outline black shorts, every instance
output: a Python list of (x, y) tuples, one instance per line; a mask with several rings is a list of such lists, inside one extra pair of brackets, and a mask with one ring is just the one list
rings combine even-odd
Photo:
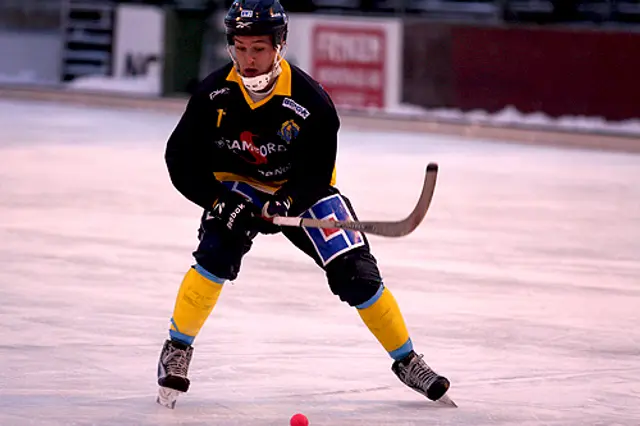
[[(365, 235), (357, 231), (337, 229), (326, 229), (282, 227), (282, 234), (298, 248), (312, 258), (327, 274), (332, 291), (346, 301), (356, 305), (364, 298), (363, 302), (370, 293), (375, 294), (381, 282), (376, 262), (370, 252), (370, 247)], [(200, 267), (219, 278), (227, 280), (234, 280), (240, 271), (242, 259), (250, 250), (257, 232), (243, 234), (230, 234), (217, 219), (211, 219), (206, 210), (202, 216), (199, 232), (200, 243), (193, 255)], [(357, 220), (356, 214), (349, 200), (334, 187), (329, 187), (325, 195), (311, 207), (297, 216), (320, 219)], [(243, 183), (227, 183), (230, 188), (246, 196), (260, 208), (269, 196)], [(353, 286), (367, 288), (360, 290)]]

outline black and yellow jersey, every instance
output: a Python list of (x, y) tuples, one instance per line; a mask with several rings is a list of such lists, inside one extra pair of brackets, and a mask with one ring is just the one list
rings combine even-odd
[(167, 143), (165, 157), (172, 182), (185, 197), (206, 209), (210, 209), (222, 190), (221, 181), (243, 181), (265, 192), (277, 192), (290, 197), (298, 208), (309, 206), (335, 182), (335, 167), (337, 147), (337, 136), (340, 123), (334, 104), (319, 84), (299, 68), (282, 61), (282, 70), (271, 93), (264, 99), (254, 102), (245, 89), (240, 77), (231, 63), (214, 72), (201, 82), (189, 101), (186, 109)]

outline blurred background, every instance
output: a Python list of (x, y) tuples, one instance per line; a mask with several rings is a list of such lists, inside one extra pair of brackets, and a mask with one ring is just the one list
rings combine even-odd
[[(444, 121), (489, 122), (500, 125), (557, 126), (601, 131), (604, 127), (636, 134), (640, 112), (640, 0), (281, 0), (291, 17), (287, 59), (317, 77), (345, 113), (399, 115)], [(107, 92), (148, 97), (185, 98), (198, 80), (228, 61), (222, 29), (222, 17), (230, 2), (220, 0), (0, 0), (0, 86), (5, 87)]]
[(640, 0), (281, 0), (291, 15), (286, 58), (314, 76), (330, 93), (341, 113), (338, 183), (364, 220), (401, 220), (414, 204), (426, 162), (437, 161), (440, 166), (436, 196), (423, 225), (403, 239), (370, 238), (377, 258), (428, 361), (451, 378), (458, 410), (432, 409), (399, 384), (389, 371), (388, 359), (350, 308), (337, 302), (314, 263), (277, 235), (253, 248), (236, 285), (229, 286), (199, 342), (192, 371), (196, 385), (173, 416), (155, 409), (156, 363), (180, 281), (192, 261), (201, 211), (173, 188), (164, 163), (164, 146), (197, 82), (228, 60), (221, 21), (229, 2), (206, 0), (140, 1), (0, 0), (0, 322), (5, 325), (0, 346), (0, 425), (93, 425), (284, 424), (294, 411), (307, 413), (313, 425), (405, 425), (430, 423), (444, 425), (640, 425), (640, 55)]

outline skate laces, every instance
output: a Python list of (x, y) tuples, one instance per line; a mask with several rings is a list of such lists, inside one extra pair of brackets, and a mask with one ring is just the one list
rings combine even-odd
[(405, 378), (411, 385), (420, 387), (426, 390), (436, 380), (438, 376), (423, 360), (423, 355), (421, 354), (413, 358), (406, 367), (405, 374)]
[(177, 348), (173, 348), (171, 352), (167, 356), (165, 359), (167, 372), (168, 371), (170, 375), (186, 377), (188, 369), (189, 363), (188, 355), (186, 350), (181, 349)]

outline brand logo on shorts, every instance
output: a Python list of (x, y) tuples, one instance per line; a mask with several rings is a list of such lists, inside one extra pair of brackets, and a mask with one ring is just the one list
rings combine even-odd
[(283, 101), (282, 106), (289, 109), (293, 110), (296, 114), (305, 119), (310, 115), (310, 112), (304, 107), (289, 98), (285, 98)]

